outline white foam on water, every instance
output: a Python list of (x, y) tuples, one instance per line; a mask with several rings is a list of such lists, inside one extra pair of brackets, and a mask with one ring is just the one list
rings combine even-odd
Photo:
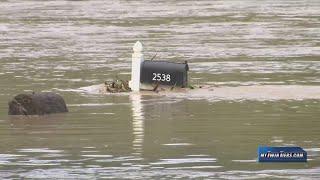
[(160, 159), (160, 161), (158, 162), (149, 163), (152, 165), (169, 165), (178, 164), (195, 163), (201, 163), (212, 162), (216, 162), (216, 159), (214, 158), (179, 158), (175, 159), (176, 158), (172, 159)]
[(86, 146), (88, 147), (83, 147), (81, 148), (88, 149), (95, 149), (97, 147)]
[(222, 166), (191, 166), (189, 167), (179, 167), (165, 168), (168, 169), (173, 170), (188, 169), (215, 169), (224, 167)]
[(250, 163), (257, 162), (257, 160), (255, 159), (251, 160), (232, 160), (232, 162), (237, 162), (246, 163)]
[(113, 103), (86, 103), (82, 104), (68, 104), (69, 107), (75, 107), (90, 106), (107, 106), (116, 105)]
[(206, 157), (210, 155), (202, 154), (195, 154), (193, 155), (186, 155), (189, 157)]
[(187, 143), (167, 143), (169, 144), (164, 144), (162, 145), (169, 146), (190, 146), (195, 144)]
[(100, 158), (109, 158), (114, 156), (111, 155), (101, 155), (97, 154), (95, 155), (91, 154), (87, 154), (89, 155), (82, 155), (80, 156), (87, 157)]
[(116, 113), (90, 113), (88, 114), (93, 114), (97, 115), (101, 114), (108, 115), (114, 115)]
[(14, 154), (0, 154), (0, 159), (10, 159), (20, 157), (22, 157), (26, 155)]
[(5, 165), (18, 166), (57, 166), (62, 164), (59, 163), (9, 163)]
[(55, 150), (47, 148), (28, 148), (24, 149), (20, 149), (18, 150), (19, 152), (28, 153), (60, 153), (64, 151), (62, 150)]
[(320, 152), (320, 148), (304, 148), (305, 151), (312, 152)]

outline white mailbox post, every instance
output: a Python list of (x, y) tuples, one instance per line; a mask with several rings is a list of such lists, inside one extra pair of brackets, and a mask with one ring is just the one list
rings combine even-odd
[(129, 83), (129, 87), (130, 87), (132, 91), (139, 91), (140, 89), (140, 78), (141, 64), (144, 60), (144, 56), (142, 52), (143, 50), (142, 42), (138, 41), (134, 44), (133, 48), (132, 61), (131, 79), (131, 80)]

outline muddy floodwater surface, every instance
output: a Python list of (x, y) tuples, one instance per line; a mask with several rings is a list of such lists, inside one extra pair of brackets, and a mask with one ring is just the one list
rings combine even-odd
[[(108, 178), (151, 179), (191, 178), (200, 179), (240, 179), (257, 178), (320, 179), (320, 0), (262, 0), (170, 1), (127, 1), (123, 0), (105, 1), (20, 1), (0, 1), (0, 178), (14, 179), (31, 178), (68, 179)], [(143, 43), (145, 59), (150, 59), (157, 53), (155, 60), (166, 60), (174, 62), (189, 62), (189, 83), (195, 87), (204, 86), (187, 92), (157, 93), (132, 93), (110, 94), (96, 93), (95, 88), (104, 82), (117, 78), (130, 79), (132, 46), (138, 39)], [(20, 92), (53, 91), (65, 97), (70, 113), (45, 116), (11, 117), (7, 115), (8, 100)], [(308, 163), (257, 163), (257, 149), (259, 145), (274, 146), (300, 146), (308, 152)]]

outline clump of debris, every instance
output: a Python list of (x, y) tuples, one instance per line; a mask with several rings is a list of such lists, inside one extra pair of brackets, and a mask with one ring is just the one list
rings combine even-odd
[[(110, 81), (105, 81), (103, 87), (104, 88), (99, 91), (106, 93), (106, 92), (113, 93), (131, 92), (132, 91), (130, 87), (129, 86), (129, 81), (116, 78), (118, 79)], [(185, 89), (186, 88), (179, 88), (175, 86), (177, 85), (169, 86), (160, 86), (160, 84), (159, 83), (156, 83), (149, 85), (149, 87), (143, 90), (152, 91), (153, 91), (157, 93), (161, 91), (169, 91)], [(202, 86), (197, 87), (189, 85), (188, 85), (186, 89), (189, 89), (202, 88)]]
[(131, 90), (129, 86), (129, 82), (124, 80), (118, 79), (114, 80), (116, 81), (108, 81), (110, 82), (106, 81), (104, 84), (104, 85), (106, 92), (114, 93), (125, 92), (130, 92)]

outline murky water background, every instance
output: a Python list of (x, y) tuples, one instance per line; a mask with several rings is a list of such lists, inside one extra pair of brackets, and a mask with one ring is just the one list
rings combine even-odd
[[(157, 52), (157, 59), (181, 62), (187, 60), (190, 64), (191, 84), (208, 84), (216, 86), (296, 85), (318, 87), (320, 82), (320, 2), (316, 0), (271, 0), (255, 1), (251, 0), (213, 1), (116, 1), (0, 1), (0, 8), (0, 141), (0, 178), (164, 178), (233, 178), (237, 179), (258, 178), (320, 178), (320, 99), (281, 100), (265, 99), (257, 100), (197, 99), (136, 95), (100, 95), (74, 91), (79, 88), (97, 84), (117, 76), (129, 80), (132, 46), (138, 39), (145, 45), (145, 58), (149, 59)], [(7, 101), (19, 92), (54, 91), (64, 95), (71, 113), (43, 117), (15, 118), (7, 116)], [(303, 147), (309, 154), (309, 163), (263, 164), (256, 162), (256, 152), (258, 145), (290, 146), (294, 145)]]

